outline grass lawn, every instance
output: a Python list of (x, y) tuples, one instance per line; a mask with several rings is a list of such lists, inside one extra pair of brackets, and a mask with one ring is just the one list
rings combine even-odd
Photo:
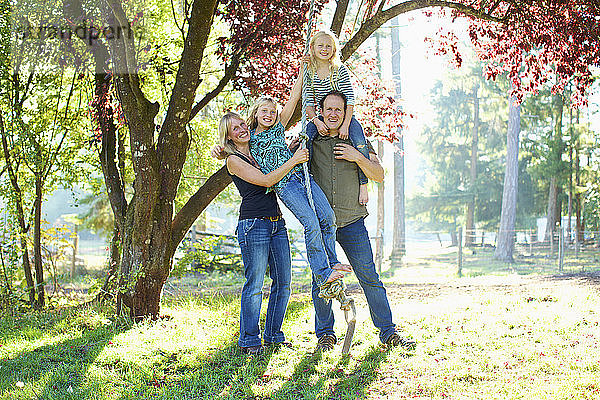
[[(315, 353), (312, 306), (304, 285), (296, 288), (283, 329), (294, 349), (283, 348), (254, 358), (241, 354), (236, 347), (239, 308), (238, 283), (223, 290), (205, 290), (193, 295), (178, 294), (165, 297), (162, 307), (164, 319), (136, 324), (114, 318), (110, 307), (62, 308), (35, 314), (4, 316), (0, 319), (0, 399), (360, 399), (397, 398), (472, 399), (600, 399), (600, 299), (600, 280), (597, 275), (541, 276), (507, 274), (454, 278), (454, 266), (441, 263), (428, 266), (415, 262), (404, 268), (384, 274), (394, 318), (400, 328), (417, 340), (418, 346), (414, 352), (381, 348), (360, 288), (351, 281), (349, 286), (359, 309), (357, 327), (350, 357), (341, 357), (340, 346), (330, 353)], [(345, 329), (342, 314), (336, 310), (336, 332), (342, 337)]]

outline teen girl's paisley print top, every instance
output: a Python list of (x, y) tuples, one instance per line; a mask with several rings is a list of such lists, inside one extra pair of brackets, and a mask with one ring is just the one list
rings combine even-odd
[[(288, 148), (285, 142), (285, 127), (278, 121), (275, 125), (259, 133), (254, 130), (251, 131), (250, 148), (252, 156), (259, 165), (261, 170), (265, 174), (269, 173), (280, 167), (292, 157), (292, 153)], [(267, 192), (271, 190), (284, 187), (287, 183), (293, 172), (303, 172), (298, 164), (293, 169), (272, 188), (269, 188)]]

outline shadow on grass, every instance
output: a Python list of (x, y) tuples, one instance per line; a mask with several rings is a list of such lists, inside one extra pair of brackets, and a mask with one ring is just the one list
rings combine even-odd
[(73, 312), (79, 308), (76, 306), (69, 306), (51, 311), (30, 311), (23, 313), (16, 313), (12, 315), (2, 315), (0, 318), (0, 343), (10, 343), (14, 340), (22, 339), (35, 340), (40, 338), (72, 316)]
[(265, 372), (273, 353), (270, 349), (261, 355), (253, 356), (243, 354), (237, 345), (237, 341), (233, 340), (220, 350), (201, 356), (191, 364), (183, 365), (177, 363), (176, 357), (170, 360), (165, 360), (160, 371), (155, 371), (155, 374), (160, 377), (152, 382), (147, 382), (148, 386), (132, 397), (130, 392), (121, 399), (141, 398), (162, 399), (204, 399), (221, 397), (236, 398), (253, 398), (251, 387)]
[[(242, 399), (252, 399), (257, 398), (252, 390), (253, 385), (261, 382), (276, 349), (268, 347), (262, 355), (256, 356), (250, 356), (242, 353), (237, 344), (237, 336), (233, 335), (227, 343), (213, 352), (209, 351), (198, 355), (194, 360), (182, 361), (181, 355), (175, 354), (166, 358), (155, 373), (159, 378), (153, 382), (146, 382), (148, 391), (142, 390), (134, 396), (123, 396), (121, 399), (140, 398), (189, 400), (219, 398)], [(288, 306), (286, 320), (292, 321), (301, 316), (306, 308), (313, 306), (311, 301), (297, 301), (291, 300)], [(264, 327), (264, 314), (260, 319)], [(263, 306), (263, 312), (267, 308)]]
[(283, 385), (272, 397), (278, 399), (298, 398), (307, 399), (323, 398), (330, 399), (361, 399), (366, 397), (366, 390), (371, 383), (377, 379), (379, 366), (387, 359), (390, 350), (375, 346), (369, 349), (360, 362), (355, 365), (349, 373), (345, 371), (351, 361), (350, 357), (343, 357), (329, 370), (322, 372), (318, 372), (317, 367), (322, 358), (321, 352), (309, 353), (298, 363), (290, 380)]
[(356, 365), (352, 371), (346, 374), (339, 372), (341, 375), (339, 380), (331, 389), (328, 398), (351, 399), (366, 398), (366, 390), (371, 383), (377, 378), (379, 365), (386, 360), (391, 350), (387, 349), (383, 350), (377, 346), (371, 347), (369, 351), (358, 365)]
[[(67, 322), (66, 326), (62, 327), (63, 334), (72, 336), (69, 327), (73, 330), (78, 329), (84, 332), (79, 336), (63, 340), (56, 343), (35, 347), (30, 350), (22, 351), (0, 360), (0, 392), (1, 398), (15, 399), (19, 398), (60, 399), (70, 399), (88, 397), (90, 389), (82, 387), (87, 370), (99, 354), (115, 335), (128, 329), (127, 327), (117, 327), (113, 325), (104, 325), (94, 328), (87, 329), (83, 326), (72, 326), (66, 320), (74, 316), (70, 313), (54, 315), (54, 320), (37, 321), (33, 315), (28, 319), (30, 323), (19, 322), (25, 330), (29, 329), (32, 335), (20, 336), (31, 342), (42, 339), (46, 336), (51, 340), (53, 327), (62, 323)], [(22, 389), (17, 388), (17, 382), (22, 382), (26, 385)], [(55, 335), (61, 334), (55, 331)], [(3, 332), (2, 338), (6, 337)]]
[(318, 351), (313, 353), (309, 353), (304, 356), (296, 366), (291, 377), (277, 392), (273, 394), (272, 398), (279, 399), (285, 398), (286, 399), (291, 398), (298, 399), (315, 398), (324, 385), (327, 378), (326, 375), (319, 375), (316, 381), (310, 378), (317, 373), (316, 367), (322, 359), (322, 353)]

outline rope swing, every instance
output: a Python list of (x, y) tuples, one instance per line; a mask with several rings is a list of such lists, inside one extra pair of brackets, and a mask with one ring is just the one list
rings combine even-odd
[[(307, 118), (306, 113), (306, 100), (304, 96), (304, 89), (302, 92), (302, 123), (301, 146), (304, 150), (306, 147), (308, 137), (306, 133)], [(309, 14), (306, 36), (304, 55), (308, 55), (310, 39), (312, 33), (312, 29), (314, 17), (314, 8), (315, 0), (311, 0), (311, 4)], [(308, 167), (308, 163), (303, 163), (303, 170), (307, 194), (310, 206), (316, 215), (316, 210), (314, 205), (311, 186), (310, 183), (310, 177)], [(303, 64), (302, 74), (306, 77), (307, 65)]]
[[(328, 284), (321, 286), (319, 296), (325, 300), (336, 299), (340, 302), (345, 318), (347, 325), (347, 329), (342, 349), (342, 354), (347, 355), (349, 352), (356, 325), (356, 311), (354, 299), (345, 293), (346, 287), (341, 278)], [(302, 94), (302, 120), (301, 147), (306, 149), (308, 136), (306, 134), (307, 117), (306, 114), (306, 103), (303, 89)], [(309, 13), (304, 55), (308, 54), (314, 18), (314, 8), (315, 0), (311, 0), (311, 4)], [(310, 182), (310, 177), (308, 167), (308, 162), (303, 163), (303, 169), (308, 200), (312, 209), (316, 214)], [(303, 69), (301, 73), (306, 77), (307, 65), (303, 63)]]

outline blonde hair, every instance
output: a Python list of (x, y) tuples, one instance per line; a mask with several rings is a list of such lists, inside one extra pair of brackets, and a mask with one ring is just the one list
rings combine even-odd
[(277, 112), (275, 124), (279, 121), (279, 117), (278, 103), (273, 97), (269, 96), (260, 96), (254, 103), (251, 108), (246, 122), (248, 126), (251, 130), (257, 128), (258, 122), (256, 116), (258, 109), (265, 104), (270, 103), (274, 106)]
[(218, 132), (219, 130), (219, 143), (223, 148), (225, 153), (229, 155), (233, 154), (238, 152), (237, 148), (233, 142), (228, 136), (231, 125), (234, 120), (244, 121), (244, 118), (239, 114), (235, 112), (230, 111), (223, 115), (219, 123)]
[(339, 42), (336, 35), (332, 32), (328, 30), (320, 30), (311, 38), (309, 46), (310, 65), (310, 69), (313, 75), (317, 70), (317, 65), (314, 45), (317, 39), (324, 37), (326, 37), (330, 39), (333, 45), (333, 52), (332, 56), (329, 60), (330, 77), (340, 68), (341, 62), (339, 51), (340, 47)]

